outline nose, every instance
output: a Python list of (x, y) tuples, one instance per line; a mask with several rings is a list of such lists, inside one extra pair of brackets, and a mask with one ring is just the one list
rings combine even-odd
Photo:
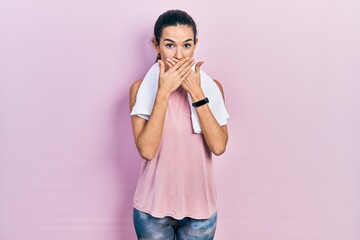
[(175, 57), (180, 60), (180, 58), (181, 60), (183, 56), (182, 52), (182, 49), (181, 48), (177, 48)]

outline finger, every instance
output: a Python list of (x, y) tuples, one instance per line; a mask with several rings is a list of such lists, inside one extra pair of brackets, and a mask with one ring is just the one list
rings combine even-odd
[(173, 65), (168, 61), (166, 61), (166, 63), (169, 69), (173, 67)]
[(172, 64), (173, 67), (178, 61), (175, 62), (173, 57), (171, 60), (169, 57), (167, 60), (167, 61)]
[(191, 73), (192, 71), (190, 67), (189, 71), (188, 71), (181, 77), (181, 81), (185, 81)]
[(195, 67), (195, 71), (197, 74), (200, 70), (201, 65), (205, 62), (202, 61), (200, 62), (198, 62)]
[(179, 62), (179, 59), (175, 58), (170, 59), (175, 63)]
[(187, 76), (193, 72), (192, 67), (193, 64), (190, 65), (181, 72), (180, 75), (181, 78), (186, 75)]
[(161, 61), (163, 60), (158, 60), (158, 61), (160, 68), (160, 75), (163, 75), (165, 72), (165, 66), (163, 62)]
[(188, 61), (191, 59), (187, 58), (182, 58), (181, 60), (174, 65), (174, 69), (177, 70)]
[(170, 59), (168, 57), (167, 61), (172, 67), (175, 66), (176, 63)]
[(189, 71), (191, 72), (192, 71), (192, 67), (194, 64), (193, 62), (189, 62), (189, 63), (183, 65), (182, 68), (182, 69), (179, 74), (180, 74), (180, 76), (184, 75), (185, 74)]
[(192, 58), (188, 60), (177, 69), (177, 70), (180, 74), (183, 73), (184, 69), (186, 71), (185, 69), (188, 69), (190, 65), (190, 69), (193, 64), (194, 59), (192, 59)]

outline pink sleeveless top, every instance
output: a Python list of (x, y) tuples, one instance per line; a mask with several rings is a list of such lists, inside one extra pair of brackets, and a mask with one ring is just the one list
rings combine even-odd
[(158, 151), (151, 161), (143, 160), (134, 197), (134, 207), (139, 210), (160, 218), (170, 216), (177, 219), (181, 219), (185, 217), (191, 217), (197, 219), (203, 219), (211, 217), (216, 211), (216, 192), (213, 175), (211, 151), (208, 148), (202, 134), (194, 134), (192, 128), (190, 114), (190, 108), (185, 89), (180, 88), (170, 95), (170, 97), (165, 119), (161, 142)]

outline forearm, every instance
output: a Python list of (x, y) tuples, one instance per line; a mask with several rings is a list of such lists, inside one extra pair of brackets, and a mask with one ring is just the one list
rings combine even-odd
[(159, 90), (156, 96), (152, 112), (145, 126), (141, 132), (138, 136), (136, 140), (136, 144), (139, 152), (142, 157), (147, 160), (151, 160), (156, 153), (160, 144), (166, 113), (167, 108), (168, 104), (169, 94), (164, 93)]
[(212, 153), (216, 155), (220, 155), (221, 154), (225, 151), (228, 139), (228, 135), (224, 128), (220, 126), (216, 119), (215, 118), (208, 105), (209, 104), (204, 105), (196, 108), (196, 110), (199, 121), (203, 135), (208, 146)]
[[(197, 115), (199, 120), (200, 126), (206, 142), (208, 146), (212, 153), (216, 155), (220, 155), (225, 151), (228, 139), (227, 126), (220, 126), (220, 125), (215, 118), (208, 105), (209, 104), (205, 104), (196, 108)], [(192, 102), (196, 102), (205, 98), (205, 96), (200, 83), (200, 67), (204, 62), (198, 62), (195, 67), (195, 72), (192, 72), (186, 80), (182, 83), (182, 87), (189, 93), (192, 99)], [(224, 99), (224, 93), (221, 84), (216, 80), (214, 80), (218, 87), (221, 93)], [(177, 63), (177, 60), (173, 58), (172, 61)], [(170, 62), (173, 66), (175, 64)]]
[[(206, 142), (208, 146), (212, 153), (216, 155), (220, 155), (225, 151), (228, 139), (228, 135), (227, 132), (226, 127), (224, 128), (218, 123), (211, 110), (208, 104), (205, 104), (196, 108), (195, 108), (199, 120), (200, 126)], [(195, 90), (190, 92), (191, 97), (193, 102), (196, 102), (205, 98), (204, 93), (200, 87)]]

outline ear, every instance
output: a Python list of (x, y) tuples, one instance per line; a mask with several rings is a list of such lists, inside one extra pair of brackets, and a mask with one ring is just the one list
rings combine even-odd
[(159, 45), (157, 43), (155, 38), (153, 38), (151, 42), (154, 49), (157, 53), (160, 53)]
[(194, 50), (195, 50), (198, 44), (199, 40), (197, 37), (195, 40), (194, 46)]

